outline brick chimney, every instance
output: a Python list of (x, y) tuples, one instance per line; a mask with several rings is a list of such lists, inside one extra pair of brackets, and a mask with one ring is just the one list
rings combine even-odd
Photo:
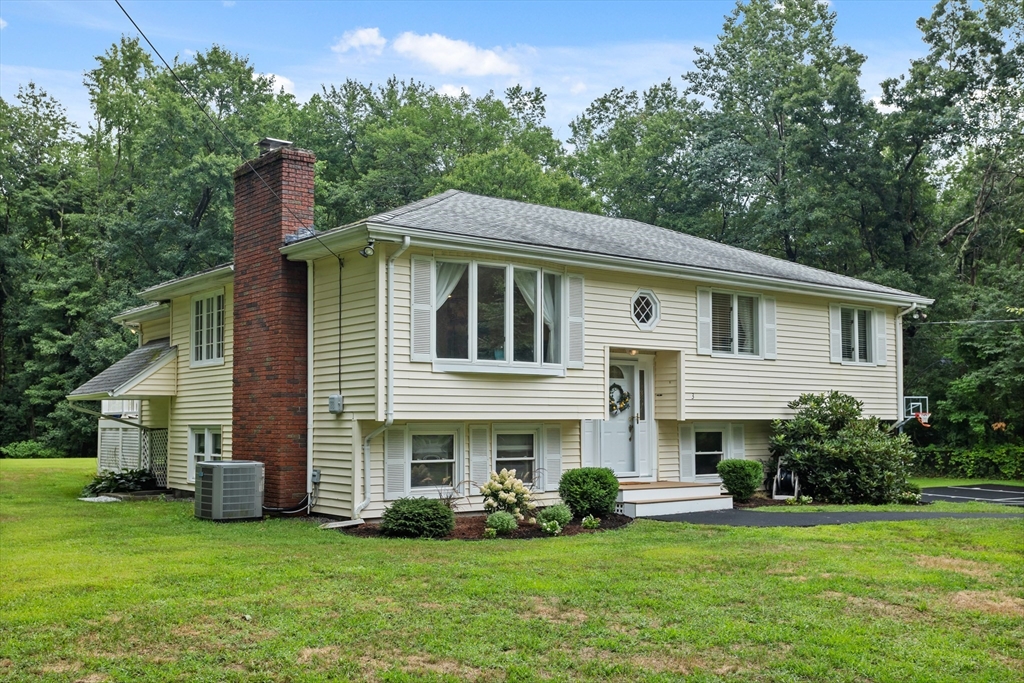
[(290, 147), (290, 143), (266, 139), (260, 143), (261, 156), (234, 171), (234, 322), (232, 459), (257, 461), (264, 462), (265, 482), (264, 505), (273, 508), (295, 508), (302, 503), (306, 493), (307, 336), (307, 272), (305, 263), (288, 261), (279, 251), (288, 235), (313, 226), (315, 156), (311, 152)]

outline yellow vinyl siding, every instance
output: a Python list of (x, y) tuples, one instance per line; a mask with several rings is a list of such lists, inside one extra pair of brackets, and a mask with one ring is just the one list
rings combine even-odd
[(170, 317), (147, 321), (140, 323), (140, 329), (141, 343), (145, 344), (158, 339), (166, 338), (170, 336)]
[(231, 456), (233, 325), (233, 289), (230, 284), (224, 287), (225, 303), (224, 355), (223, 364), (190, 367), (192, 347), (191, 324), (191, 295), (179, 297), (171, 302), (171, 344), (178, 347), (176, 363), (177, 383), (176, 396), (171, 399), (168, 427), (168, 485), (173, 488), (192, 490), (193, 484), (187, 482), (187, 467), (189, 426), (219, 426), (222, 434), (222, 457), (229, 460)]
[(127, 393), (136, 396), (172, 396), (176, 393), (177, 379), (177, 362), (172, 359), (150, 376), (132, 386)]
[[(313, 439), (314, 467), (322, 471), (316, 513), (352, 517), (353, 476), (362, 476), (353, 466), (353, 458), (362, 458), (362, 448), (355, 419), (373, 419), (376, 413), (377, 388), (376, 376), (378, 321), (377, 312), (378, 266), (377, 257), (366, 259), (354, 251), (343, 255), (341, 351), (342, 367), (340, 387), (338, 373), (338, 261), (332, 257), (315, 261), (313, 276)], [(344, 396), (344, 415), (332, 415), (328, 409), (328, 397), (336, 392)]]
[(168, 425), (170, 405), (170, 398), (149, 398), (140, 400), (140, 423), (147, 427), (162, 429), (166, 429)]

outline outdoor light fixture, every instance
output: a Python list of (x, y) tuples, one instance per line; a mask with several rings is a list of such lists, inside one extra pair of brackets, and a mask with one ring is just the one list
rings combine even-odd
[(638, 354), (638, 350), (636, 349), (632, 349), (629, 351), (629, 355), (631, 356), (635, 356)]
[(369, 239), (366, 246), (358, 252), (365, 258), (368, 258), (374, 254), (374, 239)]

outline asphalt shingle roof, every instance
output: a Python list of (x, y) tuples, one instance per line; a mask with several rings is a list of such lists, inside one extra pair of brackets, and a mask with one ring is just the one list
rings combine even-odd
[(596, 215), (509, 200), (487, 197), (456, 190), (450, 191), (368, 218), (366, 222), (460, 236), (471, 237), (525, 245), (559, 248), (578, 252), (628, 258), (663, 264), (692, 267), (891, 295), (917, 297), (910, 293), (761, 254), (633, 220)]
[(172, 352), (173, 348), (169, 346), (169, 339), (166, 338), (152, 341), (136, 349), (73, 391), (68, 397), (94, 395), (112, 392), (133, 378), (138, 376), (157, 363), (166, 355)]

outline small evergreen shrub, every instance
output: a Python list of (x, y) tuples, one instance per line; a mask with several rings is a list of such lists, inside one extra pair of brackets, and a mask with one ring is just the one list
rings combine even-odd
[(496, 534), (506, 534), (516, 529), (518, 525), (516, 518), (511, 513), (503, 511), (499, 511), (491, 514), (487, 517), (485, 525), (487, 529), (493, 529)]
[(782, 468), (798, 473), (801, 490), (820, 501), (842, 504), (868, 503), (875, 504), (894, 503), (903, 491), (914, 455), (908, 436), (893, 434), (876, 418), (861, 419), (861, 403), (850, 396), (834, 391), (823, 394), (805, 394), (788, 405), (797, 412), (791, 420), (774, 422), (770, 446), (773, 455), (779, 458)]
[(730, 459), (720, 461), (717, 466), (718, 473), (722, 480), (723, 484), (736, 501), (742, 503), (746, 503), (761, 484), (763, 476), (763, 467), (759, 460), (746, 460)]
[(588, 515), (581, 521), (581, 526), (586, 529), (596, 529), (600, 528), (601, 520), (597, 518), (592, 515)]
[(559, 495), (575, 516), (581, 518), (587, 515), (603, 516), (613, 514), (620, 484), (611, 469), (589, 467), (568, 470), (562, 474), (559, 487)]
[(422, 498), (402, 498), (394, 502), (384, 513), (380, 526), (381, 533), (385, 536), (415, 538), (440, 538), (448, 535), (455, 529), (455, 513), (439, 500)]
[(516, 470), (501, 469), (501, 472), (492, 472), (489, 481), (480, 486), (480, 492), (484, 499), (484, 506), (486, 511), (503, 511), (511, 513), (518, 520), (524, 520), (524, 514), (536, 508), (536, 503), (532, 501), (532, 495), (529, 489), (520, 479), (516, 478)]
[(160, 489), (160, 487), (154, 476), (148, 470), (142, 469), (135, 470), (124, 470), (120, 472), (105, 472), (98, 475), (82, 489), (82, 495), (90, 497), (110, 493), (125, 493), (129, 492)]
[(562, 529), (569, 524), (573, 518), (573, 514), (571, 510), (567, 505), (561, 504), (557, 504), (541, 509), (537, 515), (537, 520), (541, 525), (551, 521), (556, 521)]
[(57, 458), (63, 457), (63, 454), (57, 450), (46, 446), (36, 441), (30, 440), (25, 441), (14, 442), (0, 448), (0, 455), (7, 458), (14, 459)]

